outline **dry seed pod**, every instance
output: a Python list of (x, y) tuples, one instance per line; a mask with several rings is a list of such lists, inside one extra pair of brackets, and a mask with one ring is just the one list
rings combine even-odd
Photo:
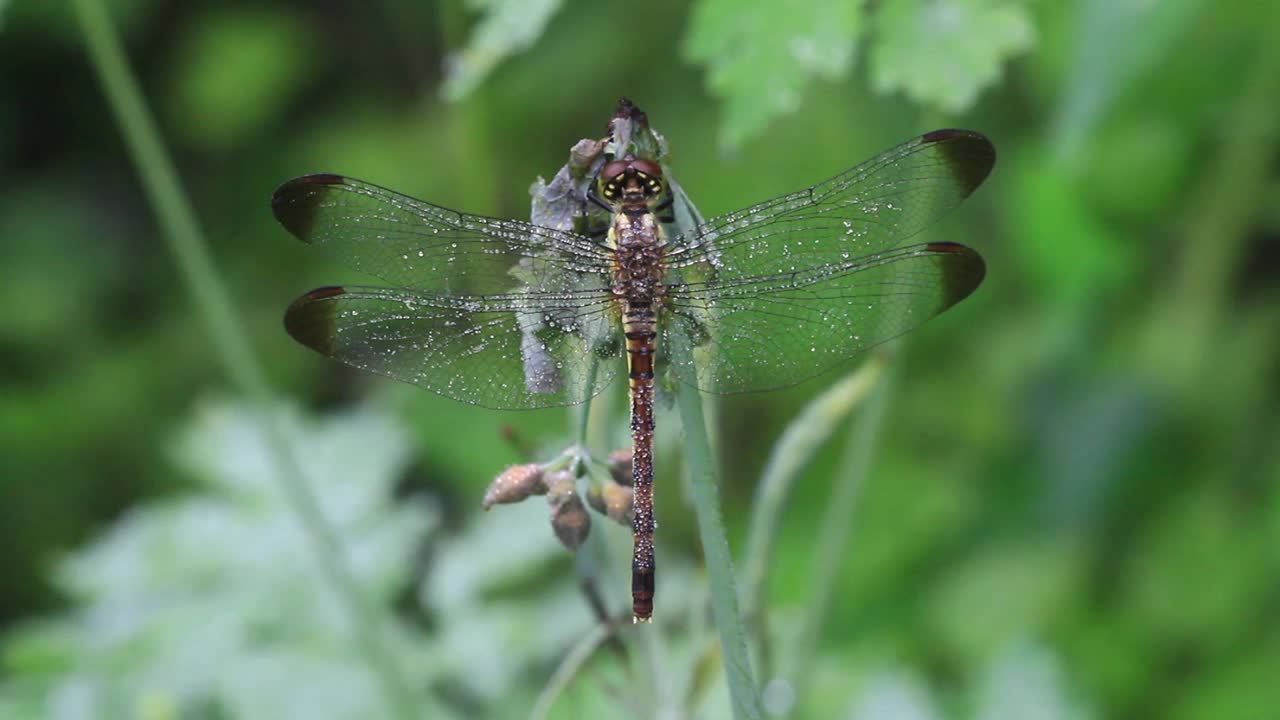
[(542, 466), (537, 464), (512, 465), (500, 473), (489, 486), (482, 501), (482, 508), (487, 511), (495, 504), (501, 504), (519, 502), (535, 494), (545, 494), (547, 490)]
[(559, 469), (545, 474), (543, 479), (548, 497), (548, 503), (555, 503), (568, 496), (576, 493), (576, 478), (569, 470)]
[(633, 526), (634, 508), (634, 492), (632, 487), (609, 481), (598, 486), (593, 484), (588, 492), (588, 501), (593, 508), (621, 525), (629, 528)]
[(587, 495), (588, 505), (593, 509), (602, 514), (607, 514), (607, 509), (605, 501), (603, 497), (601, 489), (597, 483), (591, 483), (588, 488)]
[(575, 550), (585, 542), (590, 530), (590, 516), (576, 488), (576, 484), (573, 474), (563, 471), (558, 471), (547, 476), (547, 500), (551, 510), (551, 524), (558, 539), (570, 550)]
[(629, 485), (613, 483), (603, 486), (602, 493), (606, 508), (606, 513), (610, 518), (628, 528), (632, 527), (634, 518), (634, 489)]
[(632, 485), (633, 461), (633, 448), (626, 447), (612, 451), (608, 457), (608, 464), (611, 476), (619, 484), (628, 486)]

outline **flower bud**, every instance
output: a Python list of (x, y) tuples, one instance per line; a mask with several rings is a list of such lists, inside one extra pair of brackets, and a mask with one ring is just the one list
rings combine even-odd
[(488, 488), (482, 501), (482, 508), (487, 511), (495, 504), (515, 503), (523, 500), (534, 494), (545, 494), (547, 490), (542, 466), (537, 464), (523, 464), (508, 467), (494, 479)]
[(588, 492), (588, 502), (594, 509), (620, 524), (629, 528), (633, 526), (634, 506), (634, 492), (631, 486), (610, 481), (598, 485), (592, 485)]
[(558, 471), (550, 474), (547, 479), (547, 500), (551, 510), (551, 522), (553, 530), (561, 543), (571, 550), (575, 550), (585, 542), (590, 530), (590, 516), (577, 490), (574, 476), (566, 471)]
[(628, 486), (633, 484), (633, 450), (630, 446), (612, 451), (608, 457), (608, 463), (610, 474), (617, 483)]

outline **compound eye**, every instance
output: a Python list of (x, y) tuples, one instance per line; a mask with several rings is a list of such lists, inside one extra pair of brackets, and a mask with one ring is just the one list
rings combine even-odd
[(626, 160), (615, 160), (604, 165), (600, 171), (599, 176), (603, 182), (611, 182), (616, 184), (624, 173), (628, 170), (629, 164)]
[(663, 174), (661, 168), (656, 162), (641, 158), (633, 158), (630, 163), (637, 171), (651, 177), (659, 177)]

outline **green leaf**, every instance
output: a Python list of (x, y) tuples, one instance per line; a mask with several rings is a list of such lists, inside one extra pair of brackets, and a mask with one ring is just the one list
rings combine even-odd
[(1020, 4), (1006, 0), (885, 0), (874, 19), (876, 35), (870, 58), (872, 85), (879, 92), (903, 91), (913, 101), (951, 113), (962, 112), (974, 104), (979, 92), (999, 79), (1002, 63), (1011, 57), (1030, 48), (1035, 41), (1035, 32), (1026, 9)]
[[(94, 716), (136, 716), (103, 708), (147, 708), (159, 703), (172, 709), (161, 717), (196, 716), (195, 708), (221, 706), (233, 717), (387, 717), (386, 703), (362, 655), (351, 651), (350, 631), (332, 594), (321, 591), (320, 571), (273, 474), (278, 471), (268, 440), (267, 415), (234, 405), (207, 405), (179, 439), (177, 461), (207, 489), (136, 508), (85, 549), (74, 552), (58, 569), (59, 584), (79, 602), (75, 610), (54, 620), (26, 626), (5, 639), (4, 657), (40, 681), (30, 692), (55, 705), (74, 695), (98, 710)], [(360, 590), (386, 610), (383, 631), (401, 641), (426, 642), (407, 625), (391, 620), (390, 608), (408, 582), (413, 557), (432, 520), (419, 504), (398, 501), (393, 493), (409, 459), (408, 437), (389, 418), (366, 410), (317, 423), (286, 416), (289, 437), (309, 484), (315, 488), (340, 538)], [(0, 691), (0, 707), (16, 696)]]
[(446, 66), (446, 77), (442, 92), (447, 99), (455, 101), (464, 97), (478, 86), (499, 63), (509, 56), (527, 50), (538, 40), (550, 19), (560, 7), (562, 0), (473, 0), (471, 7), (485, 11), (485, 16), (474, 29), (467, 46), (450, 59)]
[(759, 133), (774, 116), (797, 109), (805, 85), (813, 75), (834, 79), (846, 74), (852, 63), (861, 16), (860, 3), (843, 0), (821, 0), (798, 4), (778, 3), (771, 0), (705, 0), (695, 5), (686, 44), (686, 56), (708, 66), (708, 83), (713, 94), (725, 101), (725, 114), (721, 129), (721, 141), (730, 148)]

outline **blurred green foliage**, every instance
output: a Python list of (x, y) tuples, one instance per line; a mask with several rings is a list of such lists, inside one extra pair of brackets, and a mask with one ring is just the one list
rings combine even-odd
[[(902, 91), (913, 101), (951, 113), (965, 111), (973, 105), (981, 91), (999, 80), (1007, 59), (1025, 52), (1033, 45), (1035, 36), (1027, 8), (1021, 3), (998, 0), (969, 0), (941, 3), (924, 0), (889, 0), (879, 8), (876, 18), (876, 45), (872, 51), (871, 83), (880, 92)], [(938, 57), (948, 57), (947, 63), (936, 63)]]
[[(344, 371), (294, 346), (279, 326), (286, 302), (312, 286), (356, 278), (294, 243), (272, 220), (267, 202), (276, 183), (307, 171), (347, 172), (456, 209), (526, 218), (530, 182), (553, 174), (576, 139), (599, 135), (619, 94), (634, 99), (668, 140), (680, 182), (707, 216), (801, 187), (937, 125), (971, 126), (993, 137), (1001, 156), (989, 183), (927, 237), (970, 243), (988, 258), (988, 278), (973, 298), (906, 340), (826, 625), (798, 698), (785, 656), (762, 677), (765, 704), (803, 717), (916, 718), (1269, 718), (1280, 705), (1280, 555), (1280, 203), (1280, 11), (1268, 3), (940, 0), (799, 4), (658, 0), (640, 5), (481, 2), (257, 5), (124, 0), (109, 5), (223, 274), (274, 383), (306, 408), (290, 419), (316, 465), (308, 475), (339, 529), (355, 573), (384, 614), (393, 647), (431, 717), (522, 717), (593, 620), (573, 584), (591, 557), (619, 602), (627, 532), (597, 521), (593, 554), (571, 560), (556, 547), (539, 506), (476, 511), (484, 484), (507, 463), (546, 458), (570, 440), (565, 412), (495, 413)], [(217, 399), (228, 388), (197, 310), (181, 286), (85, 56), (68, 4), (21, 0), (2, 5), (0, 139), (0, 460), (1, 717), (381, 717), (377, 694), (261, 465), (254, 414)], [(662, 706), (727, 716), (722, 680), (687, 670), (706, 666), (697, 538), (680, 479), (680, 441), (673, 415), (662, 415), (658, 442), (663, 601), (654, 635), (624, 632), (625, 654), (599, 648), (554, 707), (552, 717), (641, 714)], [(780, 393), (724, 399), (719, 418), (726, 510), (735, 551), (743, 545), (755, 485), (773, 443), (824, 381)], [(839, 470), (839, 440), (810, 461), (778, 529), (766, 600), (775, 641), (801, 626), (814, 568), (814, 529)], [(618, 392), (593, 406), (593, 451), (625, 444), (625, 407)]]
[(729, 0), (710, 0), (695, 4), (686, 45), (688, 57), (708, 66), (707, 83), (711, 91), (725, 102), (721, 134), (726, 144), (733, 148), (749, 137), (758, 136), (770, 119), (780, 113), (797, 111), (810, 75), (835, 80), (846, 74), (852, 61), (855, 42), (862, 19), (858, 4), (832, 0), (791, 5), (760, 0), (753, 2), (733, 2)]

